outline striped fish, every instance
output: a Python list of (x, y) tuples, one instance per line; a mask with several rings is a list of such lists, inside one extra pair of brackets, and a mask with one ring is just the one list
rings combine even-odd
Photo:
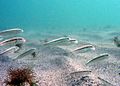
[(73, 52), (79, 51), (87, 49), (90, 49), (95, 50), (95, 47), (92, 45), (86, 45), (82, 46), (73, 50)]
[(66, 45), (73, 43), (77, 43), (79, 42), (75, 39), (73, 39), (69, 37), (61, 37), (47, 42), (45, 43), (43, 44), (45, 45), (49, 45), (58, 44), (62, 45), (60, 44), (65, 45), (68, 44)]
[(0, 32), (0, 36), (9, 36), (18, 34), (23, 32), (23, 30), (19, 28), (13, 28), (15, 29), (11, 29), (5, 30)]
[(1, 42), (0, 41), (0, 46), (9, 45), (15, 45), (21, 43), (25, 43), (27, 41), (22, 37), (12, 37), (14, 38), (7, 39)]
[(28, 55), (32, 55), (34, 58), (36, 55), (35, 56), (36, 48), (31, 48), (33, 49), (30, 49), (21, 54), (17, 57), (14, 59), (13, 60), (21, 59), (22, 58)]
[(100, 55), (87, 62), (86, 65), (91, 64), (89, 63), (95, 62), (106, 59), (106, 58), (110, 55), (106, 53), (101, 55)]
[(43, 44), (46, 45), (57, 43), (61, 43), (64, 42), (69, 41), (69, 37), (63, 37), (59, 38), (49, 41)]
[(0, 55), (4, 55), (5, 54), (13, 52), (11, 53), (13, 53), (19, 49), (18, 47), (14, 46), (12, 47), (11, 47), (7, 49), (0, 53)]
[(82, 75), (87, 75), (91, 73), (91, 71), (87, 70), (85, 71), (77, 71), (70, 73), (71, 76), (75, 76), (79, 74)]

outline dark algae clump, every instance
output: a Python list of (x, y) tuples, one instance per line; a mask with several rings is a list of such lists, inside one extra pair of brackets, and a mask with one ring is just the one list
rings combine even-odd
[(34, 78), (35, 78), (33, 70), (29, 68), (19, 68), (13, 69), (15, 68), (9, 68), (8, 73), (7, 79), (6, 79), (4, 83), (7, 85), (5, 86), (26, 86), (26, 84), (29, 84), (29, 86), (37, 86), (34, 82)]

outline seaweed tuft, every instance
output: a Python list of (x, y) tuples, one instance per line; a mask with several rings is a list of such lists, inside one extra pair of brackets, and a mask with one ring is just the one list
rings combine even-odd
[(8, 74), (7, 78), (4, 83), (7, 85), (5, 86), (25, 86), (26, 83), (30, 85), (28, 86), (33, 86), (34, 82), (34, 78), (35, 78), (33, 70), (27, 67), (28, 68), (19, 68), (13, 69), (15, 68), (10, 68), (9, 67)]

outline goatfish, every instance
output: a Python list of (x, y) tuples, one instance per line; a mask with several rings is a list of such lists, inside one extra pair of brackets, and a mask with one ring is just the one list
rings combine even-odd
[(46, 45), (56, 44), (59, 43), (57, 44), (61, 43), (62, 44), (70, 42), (73, 43), (71, 42), (78, 43), (78, 41), (74, 39), (72, 39), (69, 37), (63, 37), (59, 38), (49, 41), (43, 44)]
[(3, 54), (11, 53), (12, 51), (12, 53), (16, 52), (19, 48), (16, 46), (12, 46), (14, 47), (11, 47), (7, 49), (0, 53), (0, 55), (5, 55)]
[(100, 55), (87, 62), (86, 65), (90, 64), (90, 63), (102, 60), (107, 59), (105, 58), (109, 56), (110, 55), (106, 53), (101, 55)]
[(23, 30), (19, 28), (13, 28), (15, 29), (11, 29), (5, 30), (0, 32), (0, 36), (3, 36), (1, 37), (5, 36), (9, 36), (18, 34), (23, 32)]
[(73, 52), (79, 51), (87, 49), (90, 49), (95, 50), (95, 47), (92, 45), (86, 45), (82, 46), (73, 50)]
[(36, 57), (36, 48), (31, 48), (33, 49), (30, 49), (21, 54), (17, 57), (14, 59), (13, 60), (21, 59), (22, 58), (28, 55), (33, 55), (31, 56)]
[(99, 77), (98, 78), (101, 82), (102, 80), (102, 83), (106, 86), (116, 86), (107, 81)]
[(12, 37), (14, 38), (7, 39), (1, 42), (0, 41), (0, 46), (8, 45), (12, 45), (10, 44), (15, 45), (21, 43), (25, 43), (27, 41), (22, 37)]

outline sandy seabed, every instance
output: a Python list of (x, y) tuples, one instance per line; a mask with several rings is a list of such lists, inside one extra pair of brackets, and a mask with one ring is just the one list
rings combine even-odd
[[(94, 51), (91, 50), (86, 52), (71, 52), (71, 50), (83, 45), (89, 44), (89, 43), (81, 41), (79, 41), (79, 43), (75, 45), (61, 46), (49, 46), (41, 45), (40, 41), (33, 41), (29, 40), (29, 42), (24, 45), (23, 49), (20, 50), (20, 52), (16, 53), (13, 54), (9, 53), (0, 57), (0, 86), (4, 86), (3, 83), (6, 78), (7, 74), (7, 69), (8, 71), (9, 67), (18, 68), (24, 66), (28, 66), (32, 67), (35, 73), (36, 78), (38, 86), (110, 86), (103, 82), (97, 78), (99, 77), (109, 82), (115, 86), (119, 86), (120, 84), (120, 48), (118, 48), (112, 44), (107, 43), (103, 44), (101, 42), (101, 45), (93, 43), (94, 47), (95, 45), (96, 50)], [(22, 52), (30, 48), (37, 48), (37, 55), (34, 59), (33, 57), (29, 55), (23, 58), (19, 59), (15, 61), (12, 61), (12, 59), (19, 55)], [(110, 55), (109, 58), (108, 58), (104, 60), (94, 62), (88, 65), (85, 65), (85, 63), (97, 56), (103, 53), (107, 53)], [(81, 72), (78, 71), (91, 71), (91, 73)], [(85, 80), (82, 80), (83, 77), (86, 77)]]

